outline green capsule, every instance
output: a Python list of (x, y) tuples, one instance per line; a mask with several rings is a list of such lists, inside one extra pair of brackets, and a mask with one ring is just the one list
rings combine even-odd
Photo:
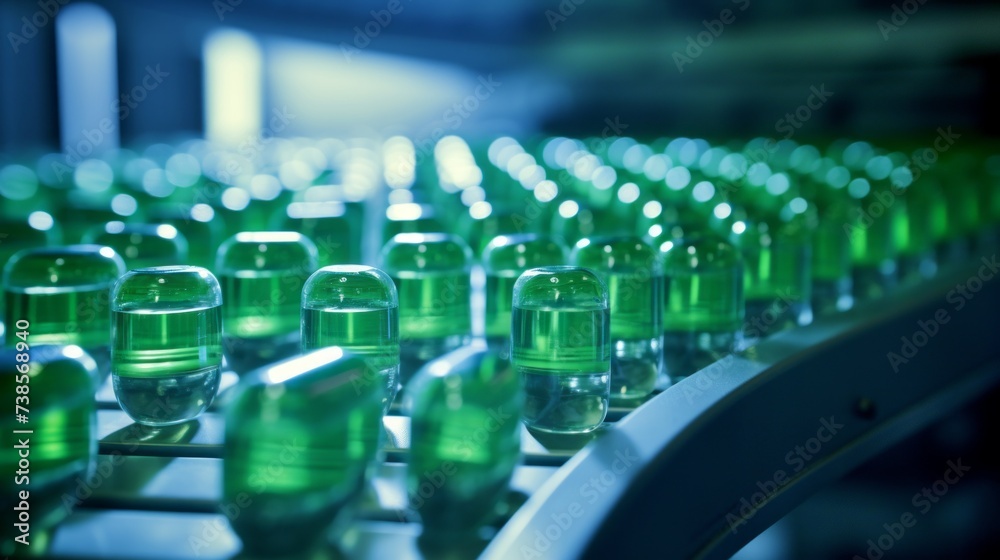
[(955, 251), (960, 255), (969, 253), (978, 231), (988, 212), (988, 207), (980, 205), (976, 185), (985, 179), (972, 176), (972, 169), (978, 160), (972, 154), (959, 153), (943, 163), (939, 168), (929, 170), (929, 174), (943, 176), (947, 189), (945, 209), (947, 216), (948, 235), (950, 242), (957, 245)]
[[(56, 216), (58, 220), (63, 227), (66, 240), (73, 243), (88, 242), (88, 234), (95, 229), (95, 224), (104, 224), (123, 221), (125, 217), (114, 210), (111, 204), (115, 196), (110, 189), (106, 191), (97, 193), (85, 191), (77, 188), (66, 193)], [(144, 219), (137, 212), (127, 218), (131, 223), (140, 223)], [(135, 202), (135, 209), (139, 208)], [(126, 197), (132, 197), (124, 193)]]
[[(562, 239), (569, 245), (573, 245), (581, 239), (595, 235), (600, 233), (599, 228), (604, 222), (599, 216), (601, 212), (579, 203), (575, 200), (569, 199), (559, 203), (556, 214), (552, 217), (551, 234)], [(602, 217), (606, 219), (611, 217)]]
[(317, 250), (312, 241), (296, 232), (244, 232), (231, 237), (220, 246), (217, 255), (215, 270), (219, 277), (226, 306), (223, 310), (224, 349), (227, 362), (234, 371), (241, 373), (270, 362), (290, 356), (298, 351), (302, 288), (310, 274), (317, 268)]
[(894, 204), (885, 205), (884, 201), (888, 195), (889, 186), (881, 181), (872, 182), (861, 176), (850, 181), (847, 188), (848, 194), (858, 202), (853, 218), (846, 226), (850, 236), (854, 269), (854, 298), (859, 301), (866, 301), (882, 297), (897, 284), (897, 262), (898, 252), (896, 230), (898, 222), (894, 215), (902, 209)]
[[(66, 247), (29, 249), (16, 254), (4, 269), (5, 324), (12, 326), (19, 320), (27, 320), (31, 324), (29, 344), (79, 345), (97, 361), (99, 373), (108, 372), (110, 345), (110, 318), (109, 295), (112, 284), (126, 271), (122, 260), (112, 248), (93, 245), (75, 245)], [(17, 340), (9, 337), (6, 344), (11, 347)]]
[[(15, 205), (5, 203), (6, 208), (0, 209), (0, 235), (6, 234), (6, 237), (0, 238), (0, 267), (4, 266), (14, 254), (21, 250), (38, 247), (52, 246), (60, 244), (63, 238), (63, 233), (49, 212), (39, 210), (31, 212), (27, 218), (13, 218), (9, 216), (7, 207)], [(4, 303), (0, 299), (0, 315), (2, 315)], [(4, 329), (3, 324), (0, 324), (0, 337)], [(0, 200), (4, 200), (4, 196), (0, 196)]]
[(598, 428), (605, 419), (609, 400), (611, 359), (610, 319), (607, 288), (595, 273), (587, 269), (569, 266), (534, 268), (522, 274), (515, 284), (512, 323), (511, 357), (513, 363), (523, 380), (525, 395), (524, 422), (529, 427), (543, 432), (562, 433), (584, 433)]
[(935, 249), (934, 229), (935, 209), (945, 201), (932, 190), (933, 182), (918, 186), (913, 184), (913, 174), (909, 166), (901, 166), (893, 169), (889, 177), (892, 192), (896, 198), (893, 203), (900, 206), (900, 210), (895, 214), (894, 235), (899, 254), (899, 277), (901, 281), (918, 282), (933, 275), (937, 268)]
[[(7, 442), (0, 453), (0, 466), (6, 474), (0, 484), (0, 501), (9, 521), (0, 538), (0, 555), (31, 555), (31, 548), (13, 538), (22, 534), (13, 523), (24, 522), (28, 527), (26, 539), (33, 548), (40, 533), (67, 517), (71, 510), (64, 501), (69, 495), (72, 504), (81, 480), (89, 480), (97, 455), (93, 378), (97, 375), (95, 362), (78, 346), (38, 346), (25, 344), (21, 349), (13, 348), (0, 351), (0, 393), (10, 399), (9, 410), (5, 411), (0, 426)], [(16, 322), (9, 327), (8, 337), (24, 343), (34, 323)], [(23, 495), (27, 496), (26, 505), (22, 505)], [(16, 403), (24, 407), (15, 410)]]
[(925, 173), (913, 186), (913, 197), (921, 200), (917, 203), (929, 207), (931, 236), (935, 249), (935, 263), (946, 264), (956, 254), (952, 251), (954, 247), (949, 239), (948, 206), (944, 183), (940, 178), (930, 173)]
[(461, 213), (458, 220), (461, 225), (458, 231), (461, 233), (462, 238), (467, 240), (476, 257), (481, 257), (483, 252), (490, 241), (498, 236), (505, 235), (516, 235), (527, 230), (524, 223), (526, 219), (519, 214), (496, 207), (485, 201), (478, 201), (471, 204), (469, 208)]
[(733, 225), (732, 243), (740, 250), (744, 264), (744, 294), (746, 305), (747, 327), (744, 334), (751, 338), (761, 337), (811, 321), (811, 218), (809, 205), (803, 198), (797, 197), (782, 207), (781, 211), (756, 220), (749, 219)]
[(221, 333), (221, 290), (215, 277), (206, 269), (190, 266), (168, 266), (134, 270), (127, 273), (117, 281), (111, 293), (112, 325), (111, 373), (116, 397), (123, 410), (138, 423), (151, 426), (163, 426), (181, 423), (197, 417), (210, 405), (218, 389), (222, 356)]
[(381, 423), (383, 391), (375, 384), (359, 388), (353, 381), (365, 374), (366, 366), (363, 360), (347, 355), (340, 348), (330, 347), (258, 369), (242, 378), (226, 411), (223, 459), (223, 504), (238, 510), (238, 515), (229, 515), (229, 522), (242, 541), (245, 555), (257, 557), (296, 557), (317, 545), (338, 513), (362, 491), (368, 467), (377, 457), (384, 432)]
[(651, 200), (652, 190), (651, 188), (643, 192), (635, 182), (626, 182), (616, 188), (616, 195), (605, 214), (614, 221), (613, 227), (616, 231), (616, 234), (625, 235), (637, 233), (637, 225), (643, 217), (643, 206)]
[[(292, 199), (294, 193), (290, 190), (281, 188), (281, 184), (278, 178), (269, 174), (261, 173), (254, 176), (246, 186), (248, 188), (249, 200), (246, 206), (236, 212), (235, 218), (238, 232), (259, 232), (268, 230), (275, 216), (285, 209)], [(266, 185), (262, 192), (258, 189), (258, 185)]]
[(149, 214), (150, 219), (156, 222), (170, 225), (175, 227), (185, 239), (196, 240), (189, 247), (189, 260), (184, 263), (207, 268), (213, 267), (216, 249), (221, 242), (224, 235), (225, 226), (213, 207), (205, 203), (189, 204), (181, 204), (177, 203), (165, 204), (161, 203), (151, 207)]
[(674, 382), (692, 374), (716, 361), (737, 347), (744, 324), (745, 308), (743, 292), (743, 263), (739, 252), (725, 239), (712, 235), (693, 235), (688, 238), (666, 241), (659, 248), (662, 256), (665, 282), (663, 315), (664, 335), (664, 357), (667, 373)]
[(333, 346), (338, 346), (365, 359), (368, 365), (364, 377), (353, 381), (358, 387), (374, 384), (383, 388), (383, 411), (387, 412), (398, 390), (400, 361), (398, 299), (396, 288), (391, 278), (381, 270), (372, 267), (353, 265), (336, 265), (322, 268), (311, 275), (305, 284), (302, 294), (301, 329), (301, 346), (303, 351)]
[(0, 232), (6, 233), (6, 237), (0, 238), (0, 266), (4, 266), (12, 255), (22, 250), (38, 247), (58, 245), (63, 238), (53, 217), (46, 212), (38, 211), (33, 216), (25, 219), (10, 218), (0, 214)]
[(320, 266), (326, 266), (342, 263), (361, 262), (363, 231), (363, 204), (356, 202), (326, 201), (324, 202), (292, 202), (278, 216), (276, 227), (286, 231), (296, 231), (305, 235), (316, 244), (318, 251), (318, 261)]
[(533, 234), (521, 234), (494, 237), (484, 250), (482, 258), (486, 276), (485, 301), (485, 335), (493, 347), (505, 347), (509, 345), (511, 330), (511, 315), (513, 304), (513, 287), (518, 277), (528, 269), (546, 266), (556, 266), (566, 264), (566, 249), (552, 237)]
[(394, 281), (399, 295), (400, 339), (403, 383), (424, 363), (466, 344), (471, 336), (470, 281), (471, 250), (459, 237), (441, 233), (423, 234), (397, 234), (386, 244), (381, 253), (382, 267)]
[(476, 536), (476, 531), (492, 520), (506, 497), (512, 474), (520, 456), (521, 415), (523, 400), (519, 377), (509, 361), (480, 342), (452, 352), (424, 366), (406, 386), (407, 408), (411, 417), (411, 448), (407, 479), (410, 507), (419, 513), (423, 524), (422, 541), (437, 544), (466, 540)]
[(150, 267), (180, 265), (187, 262), (188, 254), (188, 243), (185, 237), (173, 226), (165, 224), (156, 225), (150, 224), (128, 224), (118, 221), (112, 221), (91, 230), (84, 237), (85, 243), (109, 246), (122, 256), (127, 268), (131, 270)]
[(429, 205), (407, 202), (391, 204), (386, 208), (386, 219), (383, 229), (383, 239), (390, 242), (393, 237), (402, 233), (427, 233), (440, 232), (447, 229), (433, 207)]
[(662, 369), (662, 305), (663, 275), (658, 253), (640, 238), (631, 236), (585, 239), (577, 243), (570, 260), (574, 265), (591, 269), (607, 284), (610, 315), (610, 335), (613, 349), (610, 386), (612, 400), (617, 403), (632, 405), (652, 392)]
[(832, 165), (831, 161), (814, 180), (815, 194), (814, 199), (817, 209), (817, 217), (812, 246), (813, 254), (811, 267), (812, 285), (812, 304), (814, 312), (819, 316), (853, 307), (853, 286), (851, 238), (845, 234), (844, 226), (853, 219), (854, 201), (845, 191), (850, 179), (850, 173), (846, 167)]

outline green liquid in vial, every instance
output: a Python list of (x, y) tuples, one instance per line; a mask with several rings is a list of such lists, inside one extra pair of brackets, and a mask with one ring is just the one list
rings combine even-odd
[[(605, 277), (609, 292), (610, 328), (614, 357), (612, 362), (611, 397), (617, 404), (633, 405), (635, 400), (645, 397), (654, 390), (661, 370), (662, 352), (661, 344), (662, 328), (660, 320), (662, 316), (662, 303), (660, 299), (663, 277), (646, 274), (608, 273)], [(654, 288), (650, 282), (661, 284)]]
[(400, 335), (403, 342), (427, 339), (437, 339), (449, 337), (467, 337), (471, 332), (470, 297), (470, 282), (468, 272), (463, 271), (458, 273), (421, 273), (401, 272), (392, 276), (398, 290), (400, 306)]
[[(506, 497), (509, 482), (520, 455), (521, 411), (523, 399), (519, 376), (507, 359), (475, 342), (441, 358), (421, 370), (407, 386), (412, 421), (410, 458), (407, 475), (410, 507), (419, 513), (423, 526), (421, 544), (454, 543), (477, 537), (477, 529), (493, 520), (498, 506)], [(431, 493), (426, 492), (429, 486), (436, 489)]]
[(485, 334), (488, 339), (509, 339), (511, 332), (511, 311), (513, 307), (513, 287), (517, 280), (518, 274), (501, 275), (497, 274), (487, 274), (485, 290), (488, 295), (486, 299), (485, 318)]
[(209, 406), (218, 388), (222, 349), (220, 337), (221, 306), (178, 310), (156, 310), (114, 311), (113, 316), (113, 328), (119, 333), (115, 338), (112, 350), (112, 370), (115, 393), (123, 409), (134, 419), (150, 425), (167, 425), (185, 421), (198, 415)]
[(241, 509), (238, 515), (229, 516), (229, 522), (242, 541), (245, 555), (256, 557), (297, 557), (319, 543), (339, 511), (363, 490), (366, 473), (379, 452), (384, 431), (381, 424), (380, 391), (374, 386), (359, 390), (350, 381), (363, 374), (365, 365), (360, 359), (346, 357), (338, 348), (326, 348), (261, 368), (242, 378), (226, 414), (226, 430), (223, 460), (223, 501)]
[(303, 350), (309, 350), (332, 346), (338, 346), (364, 359), (369, 369), (360, 383), (366, 385), (373, 381), (384, 387), (386, 393), (382, 408), (387, 409), (396, 394), (399, 381), (399, 344), (396, 329), (398, 310), (394, 308), (353, 309), (335, 308), (302, 310)]
[[(506, 496), (511, 474), (519, 458), (519, 420), (513, 398), (505, 407), (502, 402), (491, 409), (484, 404), (497, 398), (481, 398), (482, 404), (465, 404), (455, 411), (438, 406), (440, 413), (429, 412), (414, 421), (412, 428), (413, 444), (409, 466), (410, 505), (419, 513), (423, 522), (425, 536), (450, 535), (453, 539), (456, 533), (471, 532), (491, 520), (497, 506)], [(430, 482), (424, 473), (442, 472), (444, 463), (451, 463), (452, 476), (433, 495), (426, 499), (421, 496), (421, 486)], [(483, 441), (482, 432), (498, 425), (497, 417), (503, 418), (506, 414), (509, 425), (501, 425), (502, 432)], [(421, 398), (445, 398), (447, 391), (437, 388)]]
[(649, 273), (643, 274), (609, 273), (605, 275), (609, 294), (622, 294), (618, 297), (609, 297), (609, 306), (612, 319), (610, 324), (611, 336), (613, 340), (647, 339), (659, 336), (662, 329), (656, 318), (661, 312), (662, 303), (657, 297), (658, 291), (649, 288), (650, 281), (662, 281), (662, 277), (650, 277)]
[[(109, 288), (107, 284), (88, 286), (78, 286), (63, 288), (6, 288), (5, 295), (7, 324), (13, 325), (17, 318), (32, 318), (28, 344), (78, 345), (89, 351), (102, 348), (106, 354), (110, 339), (110, 321)], [(12, 346), (15, 341), (8, 338), (8, 345)]]
[(526, 309), (519, 306), (513, 306), (512, 359), (524, 379), (525, 401), (524, 417), (529, 426), (539, 430), (569, 433), (591, 431), (603, 421), (607, 410), (611, 359), (608, 323), (611, 317), (607, 309), (581, 310), (565, 310), (546, 308)]
[(243, 271), (233, 274), (223, 273), (218, 276), (224, 299), (224, 330), (226, 335), (244, 338), (258, 338), (284, 335), (299, 330), (301, 290), (308, 274), (301, 274), (285, 271)]

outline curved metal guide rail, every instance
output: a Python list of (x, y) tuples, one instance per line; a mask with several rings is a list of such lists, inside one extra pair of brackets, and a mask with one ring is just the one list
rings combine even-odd
[(818, 321), (812, 325), (781, 333), (686, 378), (640, 407), (574, 456), (538, 490), (499, 533), (482, 555), (487, 558), (605, 558), (610, 557), (727, 558), (811, 495), (891, 445), (977, 397), (1000, 380), (1000, 280), (982, 280), (996, 273), (990, 256), (856, 310)]

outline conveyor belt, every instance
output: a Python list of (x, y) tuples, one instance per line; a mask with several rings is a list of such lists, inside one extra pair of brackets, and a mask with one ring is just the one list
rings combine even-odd
[[(996, 319), (1000, 306), (1000, 285), (991, 281), (960, 311), (948, 298), (949, 290), (975, 273), (977, 265), (940, 275), (932, 282), (903, 289), (884, 301), (769, 338), (737, 356), (726, 358), (659, 394), (634, 412), (614, 408), (607, 425), (590, 439), (541, 441), (523, 430), (523, 463), (514, 474), (511, 509), (528, 499), (491, 541), (484, 555), (497, 558), (542, 557), (546, 558), (627, 557), (650, 554), (652, 542), (659, 558), (726, 558), (810, 495), (902, 438), (969, 401), (1000, 380), (1000, 347)], [(217, 406), (194, 422), (154, 434), (131, 423), (115, 403), (108, 387), (98, 392), (99, 466), (93, 489), (81, 489), (81, 500), (70, 517), (52, 533), (47, 555), (54, 558), (231, 558), (241, 547), (219, 508), (223, 423)], [(395, 406), (385, 421), (387, 440), (385, 457), (340, 544), (349, 558), (423, 558), (415, 543), (421, 527), (405, 509), (405, 464), (409, 442), (408, 420)], [(943, 308), (950, 320), (896, 373), (886, 356)], [(797, 446), (815, 451), (791, 457)], [(227, 375), (222, 387), (232, 386), (236, 376)]]

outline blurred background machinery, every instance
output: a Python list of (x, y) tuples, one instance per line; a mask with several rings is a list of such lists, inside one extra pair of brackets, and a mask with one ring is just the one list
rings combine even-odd
[[(609, 3), (579, 0), (493, 3), (369, 1), (351, 3), (183, 0), (166, 5), (105, 1), (98, 8), (62, 13), (63, 34), (54, 14), (76, 3), (6, 1), (0, 13), (6, 44), (0, 59), (3, 88), (0, 146), (5, 150), (68, 145), (76, 110), (90, 105), (89, 93), (108, 88), (129, 97), (115, 113), (123, 144), (180, 133), (226, 135), (228, 118), (264, 128), (274, 109), (300, 115), (280, 131), (285, 135), (321, 136), (394, 131), (419, 139), (439, 128), (462, 135), (555, 132), (574, 135), (661, 135), (670, 130), (690, 136), (784, 136), (790, 130), (797, 140), (845, 135), (873, 139), (899, 138), (949, 125), (962, 134), (997, 134), (1000, 122), (996, 105), (1000, 44), (995, 29), (999, 8), (991, 2), (820, 2), (807, 5), (765, 0), (723, 0), (691, 6), (639, 1)], [(807, 118), (787, 118), (814, 93), (812, 88), (828, 92)], [(468, 95), (487, 96), (478, 103), (464, 101)], [(480, 78), (492, 85), (476, 90)]]

